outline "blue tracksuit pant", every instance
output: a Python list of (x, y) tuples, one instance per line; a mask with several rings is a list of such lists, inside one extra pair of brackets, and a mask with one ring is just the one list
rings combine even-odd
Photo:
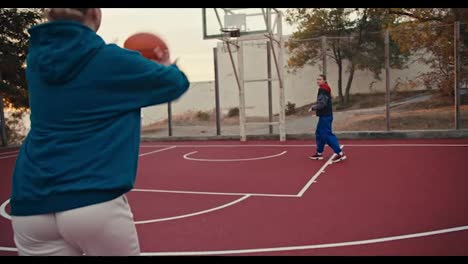
[(319, 116), (319, 120), (317, 125), (315, 134), (316, 136), (317, 152), (319, 153), (323, 153), (325, 144), (327, 144), (332, 148), (335, 153), (340, 153), (341, 151), (340, 145), (339, 145), (337, 137), (333, 134), (332, 129), (333, 115), (328, 115), (330, 116)]

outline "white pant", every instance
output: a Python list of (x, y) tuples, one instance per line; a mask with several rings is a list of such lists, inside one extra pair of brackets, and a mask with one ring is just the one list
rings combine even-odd
[(139, 242), (131, 210), (126, 197), (123, 195), (113, 200), (57, 213), (29, 216), (12, 216), (12, 224), (14, 232), (14, 240), (17, 247), (19, 255), (35, 255), (50, 256), (54, 255), (65, 256), (77, 256), (81, 255), (96, 256), (131, 256), (140, 254)]

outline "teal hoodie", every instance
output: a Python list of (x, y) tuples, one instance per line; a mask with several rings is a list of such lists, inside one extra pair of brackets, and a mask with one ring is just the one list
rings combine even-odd
[(30, 44), (27, 60), (27, 68), (26, 73), (29, 91), (31, 128), (21, 147), (14, 169), (10, 202), (12, 215), (21, 216), (50, 213), (67, 210), (111, 200), (127, 192), (133, 188), (137, 170), (140, 139), (141, 107), (169, 102), (178, 98), (188, 90), (189, 83), (185, 75), (176, 65), (164, 66), (142, 57), (139, 53), (121, 48), (113, 44), (107, 44), (90, 28), (79, 23), (68, 21), (56, 21), (39, 25), (30, 29)]

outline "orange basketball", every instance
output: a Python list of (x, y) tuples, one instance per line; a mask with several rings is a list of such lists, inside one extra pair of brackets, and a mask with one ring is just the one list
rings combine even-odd
[(152, 33), (148, 33), (142, 32), (144, 33), (137, 33), (129, 37), (124, 43), (124, 48), (140, 52), (145, 58), (151, 59), (159, 61), (160, 60), (154, 52), (154, 48), (158, 47), (162, 50), (168, 49), (166, 43), (158, 36)]

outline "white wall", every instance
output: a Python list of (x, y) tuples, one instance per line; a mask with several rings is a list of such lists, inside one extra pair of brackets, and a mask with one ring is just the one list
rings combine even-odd
[[(320, 62), (313, 66), (308, 65), (294, 74), (285, 70), (285, 88), (286, 102), (290, 101), (298, 107), (310, 103), (315, 100), (317, 91), (316, 78), (321, 73)], [(214, 81), (193, 82), (188, 92), (179, 100), (173, 103), (172, 112), (174, 116), (187, 111), (209, 111), (215, 108), (215, 100)], [(217, 43), (218, 52), (218, 68), (221, 111), (225, 114), (231, 107), (238, 107), (238, 88), (229, 55), (223, 43)], [(265, 41), (250, 41), (244, 43), (244, 80), (267, 78), (267, 57)], [(268, 116), (268, 95), (267, 82), (245, 83), (246, 103), (246, 116)], [(356, 71), (351, 89), (351, 94), (360, 93), (385, 92), (385, 73), (383, 69), (380, 81), (375, 80), (371, 71)], [(429, 70), (429, 66), (419, 63), (414, 58), (407, 69), (391, 69), (390, 73), (391, 79), (391, 89), (395, 88), (396, 83), (412, 80), (418, 75)], [(144, 118), (143, 125), (167, 118), (167, 105), (144, 108)], [(331, 59), (327, 61), (327, 76), (333, 95), (338, 95), (337, 83), (338, 79), (338, 67)], [(273, 111), (277, 113), (279, 106), (279, 99), (278, 82), (274, 81), (272, 85), (273, 89)], [(398, 90), (419, 89), (425, 89), (421, 84), (414, 86), (400, 86)], [(344, 71), (343, 78), (343, 94), (347, 81), (348, 73)], [(273, 58), (272, 59), (272, 77), (277, 78), (276, 70)], [(233, 53), (234, 62), (237, 66), (237, 53)], [(285, 50), (285, 64), (289, 56)], [(346, 62), (343, 69), (346, 69)]]

